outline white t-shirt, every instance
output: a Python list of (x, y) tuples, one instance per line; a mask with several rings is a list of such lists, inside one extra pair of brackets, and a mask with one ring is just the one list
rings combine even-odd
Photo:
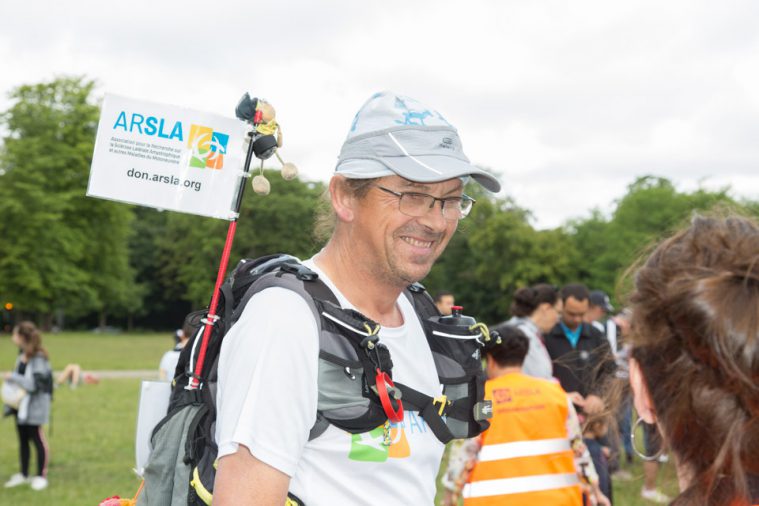
[[(317, 326), (312, 311), (300, 295), (283, 288), (269, 288), (252, 297), (239, 320), (223, 340), (219, 365), (216, 438), (219, 446), (219, 457), (237, 452), (238, 444), (246, 445), (255, 457), (291, 476), (290, 491), (310, 506), (354, 504), (433, 504), (436, 488), (435, 481), (444, 448), (417, 412), (406, 411), (404, 421), (392, 427), (390, 435), (394, 442), (389, 446), (382, 445), (383, 433), (381, 428), (362, 434), (353, 435), (332, 425), (318, 438), (308, 442), (309, 431), (315, 423), (317, 404), (318, 343)], [(420, 323), (409, 300), (401, 293), (397, 302), (403, 314), (404, 325), (396, 328), (381, 328), (379, 338), (389, 349), (394, 363), (393, 379), (432, 396), (438, 396), (441, 390), (433, 360)], [(311, 260), (306, 262), (334, 292), (343, 307), (353, 307)]]

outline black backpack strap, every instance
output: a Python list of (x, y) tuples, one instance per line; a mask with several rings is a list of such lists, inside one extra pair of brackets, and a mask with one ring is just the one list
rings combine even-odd
[[(192, 463), (197, 453), (195, 446), (199, 444), (203, 444), (207, 442), (198, 437), (198, 430), (199, 426), (204, 419), (212, 410), (211, 406), (207, 403), (203, 403), (191, 421), (187, 433), (188, 437), (186, 438), (185, 447), (184, 463)], [(207, 441), (209, 442), (213, 444), (213, 441)]]
[[(432, 397), (400, 383), (396, 383), (396, 387), (402, 391), (402, 398), (406, 406), (419, 412), (435, 435), (441, 442), (446, 443), (455, 438), (447, 426), (443, 418), (449, 417), (468, 422), (474, 421), (481, 425), (483, 420), (488, 417), (486, 413), (480, 413), (476, 410), (483, 409), (477, 405), (473, 406), (468, 397), (452, 401), (443, 396), (436, 398)], [(482, 387), (477, 381), (477, 389)]]
[(432, 397), (400, 383), (396, 383), (396, 387), (400, 389), (404, 403), (407, 407), (418, 411), (427, 424), (438, 439), (445, 444), (454, 439), (454, 436), (448, 428), (443, 418), (448, 412), (453, 403), (442, 398), (436, 399)]
[(408, 286), (404, 293), (411, 303), (420, 320), (423, 322), (429, 318), (435, 316), (441, 316), (432, 298), (421, 283), (416, 282)]
[[(312, 299), (309, 305), (316, 307), (324, 305), (340, 308), (339, 302), (336, 296), (323, 280), (321, 280), (316, 272), (302, 264), (294, 260), (283, 263), (274, 276), (280, 279), (286, 275), (293, 275), (299, 280), (303, 282), (302, 285), (307, 295)], [(316, 420), (310, 431), (308, 441), (312, 440), (323, 434), (331, 423), (325, 418), (321, 412), (317, 411), (316, 416)], [(320, 315), (315, 313), (315, 317), (318, 333), (321, 333), (322, 328), (322, 319)], [(303, 504), (294, 496), (290, 496), (291, 504)], [(235, 312), (238, 317), (241, 312), (242, 308)], [(249, 298), (247, 294), (243, 302), (246, 303)], [(275, 281), (275, 284), (270, 286), (279, 286)], [(320, 300), (323, 304), (315, 302)]]
[(287, 497), (285, 502), (285, 506), (305, 506), (305, 503), (300, 499), (296, 496), (290, 492), (288, 492)]
[(321, 412), (317, 411), (316, 421), (310, 431), (308, 439), (310, 441), (322, 435), (326, 431), (330, 424), (328, 420), (325, 418)]
[(231, 320), (234, 308), (232, 302), (234, 300), (233, 297), (232, 284), (230, 280), (226, 280), (221, 286), (220, 289), (223, 299), (224, 314), (221, 316), (223, 321), (226, 322), (232, 321)]

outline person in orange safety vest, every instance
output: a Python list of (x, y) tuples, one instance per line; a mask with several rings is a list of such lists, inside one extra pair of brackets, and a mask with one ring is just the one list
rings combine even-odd
[[(485, 397), (493, 402), (493, 416), (490, 427), (478, 440), (469, 440), (467, 451), (477, 453), (476, 461), (463, 488), (464, 505), (469, 506), (483, 506), (506, 504), (511, 506), (547, 504), (565, 506), (579, 506), (583, 504), (581, 486), (574, 457), (573, 439), (580, 440), (576, 415), (571, 424), (573, 412), (566, 393), (558, 383), (525, 375), (520, 369), (528, 348), (528, 340), (518, 328), (506, 327), (501, 334), (502, 342), (486, 350), (488, 375), (491, 379), (486, 383)], [(609, 505), (608, 500), (595, 485), (591, 504)], [(577, 427), (571, 435), (568, 429), (571, 425)]]

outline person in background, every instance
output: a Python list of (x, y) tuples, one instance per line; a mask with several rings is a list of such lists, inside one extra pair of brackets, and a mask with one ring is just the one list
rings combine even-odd
[[(13, 371), (5, 375), (5, 381), (16, 385), (27, 392), (14, 412), (19, 443), (20, 472), (11, 476), (4, 486), (8, 488), (29, 484), (33, 490), (42, 490), (48, 486), (47, 471), (49, 452), (42, 426), (49, 422), (53, 384), (52, 371), (47, 352), (42, 346), (41, 334), (32, 322), (24, 321), (15, 326), (12, 333), (13, 343), (19, 347), (20, 351)], [(29, 472), (30, 462), (30, 442), (36, 448), (37, 474), (30, 478)]]
[[(594, 417), (585, 424), (583, 431), (583, 441), (588, 450), (591, 459), (598, 475), (599, 487), (602, 492), (608, 497), (611, 490), (611, 478), (609, 472), (609, 463), (610, 453), (607, 444), (608, 424), (605, 417)], [(599, 466), (594, 464), (599, 462)]]
[(547, 284), (537, 284), (530, 287), (520, 288), (515, 292), (511, 306), (512, 318), (493, 327), (492, 330), (502, 332), (505, 326), (513, 326), (519, 328), (527, 337), (529, 341), (529, 349), (522, 368), (524, 374), (540, 378), (553, 379), (553, 365), (544, 342), (544, 334), (548, 333), (557, 324), (562, 308), (562, 301), (559, 297), (557, 288)]
[(657, 430), (656, 426), (645, 422), (640, 422), (642, 426), (643, 431), (645, 455), (654, 455), (658, 458), (648, 459), (644, 459), (643, 464), (643, 471), (644, 477), (643, 486), (641, 490), (641, 497), (649, 501), (660, 504), (670, 504), (671, 498), (659, 490), (656, 486), (661, 457), (664, 456), (661, 438)]
[[(630, 298), (632, 312), (630, 378), (635, 408), (642, 421), (653, 425), (674, 457), (681, 492), (672, 502), (672, 506), (746, 506), (759, 504), (759, 331), (759, 226), (754, 220), (740, 216), (708, 217), (695, 215), (688, 227), (662, 242), (635, 273), (633, 291)], [(651, 460), (657, 455), (645, 455)]]
[[(561, 296), (563, 304), (562, 314), (559, 322), (546, 337), (546, 348), (554, 363), (554, 374), (577, 407), (582, 422), (602, 412), (605, 408), (603, 397), (604, 390), (613, 376), (616, 367), (607, 339), (592, 325), (584, 322), (585, 315), (589, 308), (590, 294), (586, 287), (580, 284), (568, 284), (561, 289)], [(609, 474), (608, 459), (594, 459), (593, 463), (600, 476)], [(612, 489), (610, 484), (603, 491), (613, 502)]]
[[(629, 466), (633, 461), (633, 451), (630, 437), (632, 420), (632, 404), (629, 391), (623, 391), (616, 407), (617, 433), (612, 432), (612, 440), (613, 450), (616, 455), (612, 455), (612, 478), (616, 480), (627, 481), (634, 479), (633, 474), (628, 470), (623, 468), (621, 454), (618, 447), (623, 446), (625, 461)], [(629, 358), (630, 346), (629, 342), (630, 322), (630, 310), (626, 308), (611, 318), (616, 328), (617, 344), (617, 350), (614, 354), (616, 365), (615, 377), (625, 383), (629, 383)], [(647, 468), (644, 462), (644, 473)]]
[(162, 356), (159, 367), (159, 380), (172, 380), (174, 377), (175, 370), (182, 350), (187, 343), (193, 331), (193, 328), (189, 326), (186, 322), (182, 329), (177, 329), (175, 333), (175, 341), (176, 343), (173, 349), (168, 351)]
[[(481, 506), (503, 504), (515, 506), (549, 505), (578, 506), (583, 504), (580, 471), (575, 461), (575, 456), (586, 452), (582, 445), (579, 424), (568, 396), (558, 383), (525, 375), (520, 368), (528, 352), (529, 341), (521, 330), (512, 326), (502, 328), (501, 344), (491, 346), (485, 350), (489, 380), (486, 384), (486, 398), (493, 401), (493, 416), (490, 427), (478, 438), (471, 439), (451, 457), (443, 482), (447, 492), (442, 504), (449, 506), (455, 505), (462, 486), (465, 506)], [(588, 458), (586, 471), (591, 475), (591, 504), (609, 505), (608, 500), (600, 491), (593, 467)]]
[(451, 308), (455, 305), (455, 299), (453, 293), (446, 291), (441, 291), (435, 294), (434, 301), (436, 306), (438, 310), (442, 316), (449, 316), (453, 313)]
[(603, 382), (616, 367), (608, 343), (602, 334), (591, 325), (584, 323), (585, 314), (589, 308), (589, 293), (586, 287), (580, 284), (568, 284), (561, 289), (561, 297), (563, 304), (560, 320), (546, 336), (546, 348), (554, 364), (554, 374), (579, 408), (578, 412), (590, 414), (601, 412), (604, 408), (601, 392)]
[(75, 389), (83, 383), (92, 384), (99, 384), (99, 378), (93, 372), (83, 372), (81, 366), (75, 363), (71, 363), (66, 365), (64, 369), (59, 373), (56, 379), (56, 387), (61, 385), (67, 383), (71, 389)]
[(616, 353), (618, 344), (617, 339), (618, 329), (616, 324), (611, 316), (614, 310), (609, 297), (603, 290), (591, 290), (589, 296), (589, 307), (584, 317), (584, 323), (590, 324), (606, 337), (609, 343), (612, 353)]
[[(621, 331), (619, 323), (620, 317), (612, 316), (614, 309), (607, 294), (601, 290), (591, 290), (589, 296), (589, 307), (584, 317), (584, 324), (591, 325), (606, 338), (617, 367), (615, 373), (616, 378), (628, 378), (627, 357), (620, 348), (620, 335)], [(608, 437), (597, 438), (602, 445), (609, 472), (613, 478), (628, 481), (634, 478), (630, 472), (620, 467), (619, 450), (621, 440), (626, 442), (625, 436), (630, 431), (631, 404), (629, 402), (620, 404), (616, 418), (619, 419), (619, 431), (610, 431)], [(628, 462), (631, 462), (632, 449), (629, 449)], [(624, 447), (628, 451), (629, 443)]]

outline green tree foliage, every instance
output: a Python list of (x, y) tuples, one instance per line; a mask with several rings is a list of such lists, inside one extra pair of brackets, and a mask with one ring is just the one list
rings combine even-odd
[(91, 96), (94, 82), (81, 78), (60, 78), (49, 82), (20, 86), (10, 93), (14, 105), (2, 115), (2, 123), (8, 133), (0, 151), (0, 268), (0, 293), (26, 311), (44, 315), (48, 324), (54, 311), (60, 310), (79, 315), (97, 309), (103, 318), (108, 311), (130, 311), (139, 306), (140, 289), (134, 284), (126, 246), (130, 232), (131, 211), (127, 206), (86, 198), (85, 194), (99, 111)]
[(679, 192), (668, 179), (652, 176), (637, 178), (629, 187), (627, 193), (618, 201), (610, 219), (606, 221), (597, 210), (588, 219), (570, 224), (569, 231), (574, 244), (575, 260), (578, 270), (578, 278), (592, 288), (601, 288), (611, 295), (624, 291), (618, 284), (624, 272), (647, 248), (686, 223), (694, 211), (706, 211), (718, 205), (738, 206), (728, 195), (728, 190), (710, 191), (699, 189), (691, 193)]
[(478, 200), (470, 216), (462, 222), (444, 254), (433, 268), (425, 283), (433, 294), (437, 290), (451, 290), (455, 295), (457, 303), (465, 306), (465, 312), (476, 316), (483, 321), (494, 323), (504, 318), (510, 304), (513, 292), (519, 287), (540, 282), (559, 283), (569, 279), (573, 271), (568, 253), (572, 245), (570, 238), (561, 230), (536, 231), (531, 225), (529, 212), (516, 206), (511, 200), (494, 198), (474, 185), (468, 185), (466, 193), (474, 196)]
[[(277, 171), (267, 170), (266, 175), (271, 183), (271, 193), (266, 196), (256, 195), (249, 187), (245, 191), (229, 266), (230, 271), (241, 258), (251, 258), (276, 253), (285, 253), (308, 259), (319, 247), (312, 238), (312, 233), (318, 201), (325, 188), (321, 183), (308, 183), (298, 180), (284, 181)], [(174, 213), (169, 213), (166, 218), (165, 233), (158, 238), (157, 245), (160, 261), (160, 279), (173, 281), (165, 293), (166, 297), (188, 300), (196, 307), (206, 306), (211, 296), (227, 232), (229, 222)]]
[(177, 327), (182, 317), (182, 307), (177, 308), (176, 298), (169, 298), (165, 295), (170, 292), (176, 281), (161, 275), (161, 257), (158, 247), (158, 243), (165, 233), (167, 220), (170, 213), (147, 207), (135, 206), (134, 211), (134, 217), (129, 244), (129, 251), (130, 263), (135, 272), (135, 278), (137, 283), (144, 288), (142, 306), (135, 311), (134, 315), (139, 317), (144, 316), (152, 317), (160, 315), (157, 320), (157, 324), (174, 322)]

